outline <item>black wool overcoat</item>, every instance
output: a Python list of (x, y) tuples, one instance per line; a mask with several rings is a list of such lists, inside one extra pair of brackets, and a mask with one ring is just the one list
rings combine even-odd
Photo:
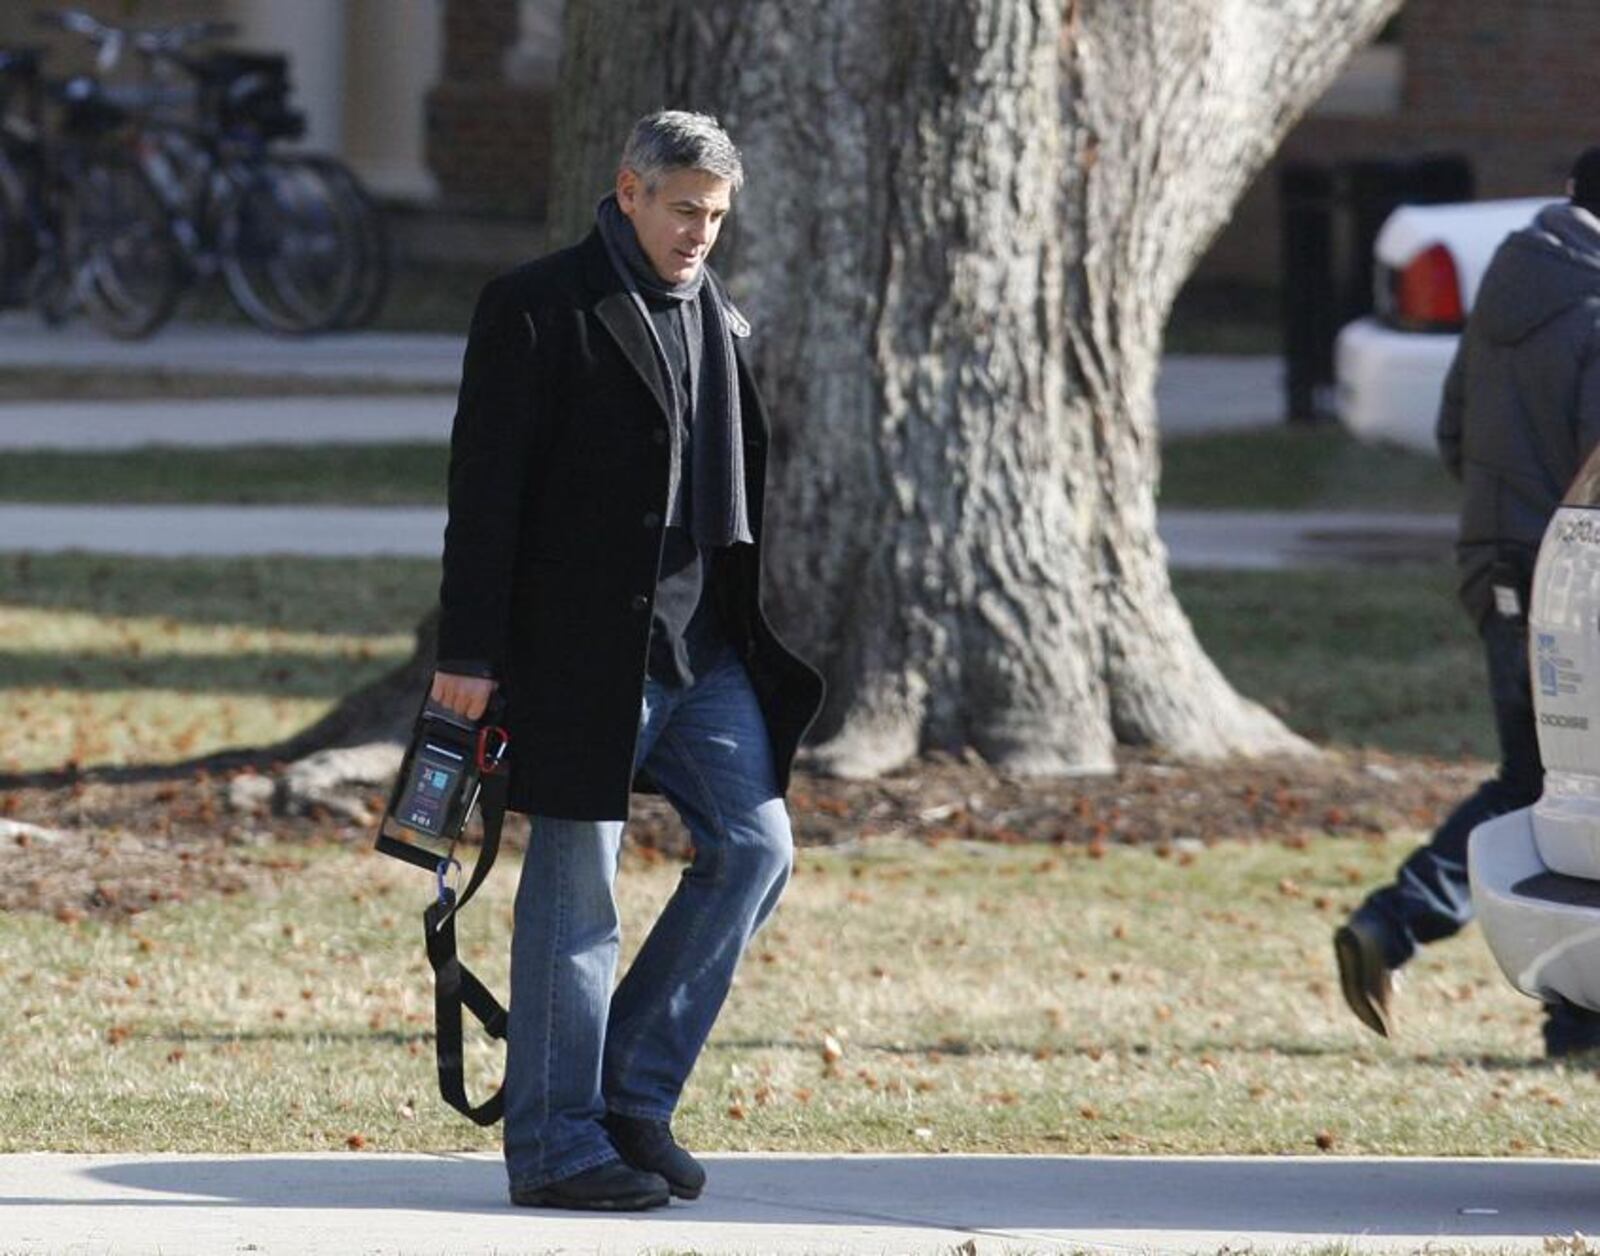
[[(451, 446), (439, 637), (440, 669), (491, 674), (502, 683), (511, 748), (510, 806), (517, 811), (574, 819), (626, 818), (663, 537), (670, 459), (667, 396), (646, 323), (612, 266), (596, 232), (586, 240), (492, 280), (479, 299), (468, 340)], [(712, 586), (724, 631), (748, 669), (769, 730), (779, 787), (786, 789), (795, 750), (822, 703), (822, 679), (777, 638), (761, 609), (761, 549), (768, 423), (738, 336), (736, 346), (749, 516), (755, 543), (718, 552)], [(743, 332), (746, 323), (734, 311), (729, 323)]]

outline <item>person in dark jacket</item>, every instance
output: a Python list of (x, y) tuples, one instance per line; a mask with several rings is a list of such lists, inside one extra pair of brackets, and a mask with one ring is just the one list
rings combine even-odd
[[(767, 419), (743, 352), (751, 329), (706, 261), (743, 177), (738, 151), (713, 118), (670, 110), (642, 118), (628, 139), (617, 180), (586, 240), (491, 281), (480, 298), (469, 336), (452, 438), (435, 699), (476, 720), (499, 687), (511, 740), (510, 807), (530, 814), (529, 846), (515, 906), (505, 1088), (505, 1153), (513, 1202), (533, 1206), (637, 1210), (700, 1194), (705, 1172), (674, 1140), (669, 1121), (751, 936), (774, 909), (791, 869), (792, 841), (784, 797), (795, 748), (821, 703), (821, 678), (780, 643), (763, 614), (760, 590)], [(683, 818), (692, 836), (693, 860), (614, 993), (620, 927), (612, 890), (635, 776), (661, 790)]]
[[(1472, 918), (1466, 854), (1470, 831), (1488, 819), (1535, 803), (1544, 783), (1529, 672), (1527, 615), (1534, 562), (1546, 525), (1600, 436), (1600, 147), (1586, 151), (1574, 166), (1567, 204), (1552, 205), (1501, 244), (1486, 272), (1448, 375), (1436, 432), (1442, 457), (1464, 488), (1457, 548), (1461, 600), (1482, 636), (1501, 755), (1498, 772), (1451, 812), (1427, 843), (1404, 861), (1394, 882), (1374, 891), (1333, 937), (1344, 997), (1359, 1020), (1383, 1036), (1392, 1032), (1392, 975), (1420, 946), (1453, 935)], [(1547, 1005), (1543, 1033), (1547, 1055), (1555, 1057), (1600, 1046), (1600, 1015), (1565, 1003)]]

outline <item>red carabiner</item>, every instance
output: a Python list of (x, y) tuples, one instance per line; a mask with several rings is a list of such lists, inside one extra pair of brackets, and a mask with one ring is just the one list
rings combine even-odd
[[(475, 758), (477, 768), (482, 775), (492, 775), (499, 771), (510, 742), (509, 734), (501, 726), (487, 725), (479, 729)], [(490, 734), (494, 735), (494, 744), (491, 752), (490, 748)]]

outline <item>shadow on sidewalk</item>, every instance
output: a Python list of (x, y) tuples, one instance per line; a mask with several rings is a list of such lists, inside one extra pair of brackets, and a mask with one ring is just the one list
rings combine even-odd
[[(937, 1156), (779, 1157), (711, 1156), (709, 1189), (702, 1201), (651, 1214), (657, 1221), (822, 1226), (898, 1225), (974, 1232), (1237, 1231), (1294, 1235), (1536, 1236), (1600, 1230), (1600, 1165), (1589, 1162), (1257, 1159), (1155, 1159)], [(503, 1167), (487, 1156), (333, 1155), (256, 1157), (225, 1160), (178, 1157), (85, 1166), (84, 1190), (62, 1199), (0, 1197), (0, 1205), (215, 1207), (375, 1210), (472, 1214), (508, 1211)]]

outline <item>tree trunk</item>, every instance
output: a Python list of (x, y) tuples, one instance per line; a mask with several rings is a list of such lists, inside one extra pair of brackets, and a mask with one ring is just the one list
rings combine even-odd
[(1177, 289), (1289, 126), (1400, 0), (817, 0), (802, 6), (775, 0), (569, 0), (557, 125), (552, 242), (567, 242), (585, 231), (633, 118), (662, 104), (717, 113), (743, 150), (749, 181), (714, 260), (756, 325), (758, 374), (774, 413), (774, 469), (768, 514), (771, 603), (781, 628), (830, 678), (817, 763), (848, 776), (884, 772), (924, 748), (969, 745), (1011, 772), (1097, 771), (1111, 766), (1114, 742), (1156, 744), (1190, 758), (1304, 749), (1274, 717), (1236, 694), (1202, 651), (1172, 593), (1154, 519), (1159, 460), (1153, 389), (1163, 327)]
[(295, 760), (317, 751), (358, 746), (383, 741), (405, 743), (409, 738), (423, 697), (432, 682), (437, 654), (439, 611), (435, 607), (417, 625), (414, 649), (406, 660), (343, 699), (321, 719), (288, 740), (270, 748), (269, 753), (281, 761)]

